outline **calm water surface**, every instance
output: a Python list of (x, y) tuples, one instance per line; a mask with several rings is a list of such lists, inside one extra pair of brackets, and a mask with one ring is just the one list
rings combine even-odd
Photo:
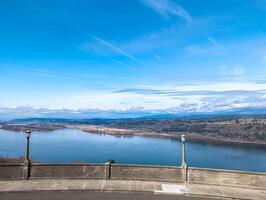
[[(133, 137), (117, 137), (105, 135), (99, 135), (87, 133), (77, 130), (68, 129), (51, 132), (33, 133), (31, 137), (31, 155), (32, 159), (43, 162), (75, 162), (80, 161), (98, 163), (103, 163), (110, 159), (114, 160), (118, 163), (144, 164), (161, 165), (180, 165), (181, 161), (181, 145), (180, 141), (171, 139), (157, 138)], [(255, 147), (249, 147), (232, 145), (228, 146), (217, 145), (213, 145), (202, 143), (193, 143), (187, 142), (187, 160), (189, 166), (215, 168), (255, 171), (261, 171), (266, 172), (266, 149)], [(25, 144), (25, 135), (21, 133), (17, 133), (9, 131), (0, 130), (0, 156), (11, 157), (15, 158), (24, 154)]]

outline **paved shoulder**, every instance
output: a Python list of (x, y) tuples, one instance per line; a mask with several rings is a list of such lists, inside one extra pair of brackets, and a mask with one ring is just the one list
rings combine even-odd
[(8, 192), (4, 193), (0, 193), (0, 199), (3, 200), (18, 200), (16, 199), (23, 200), (66, 200), (211, 200), (206, 198), (179, 196), (173, 195), (145, 194), (147, 193), (124, 193), (102, 192), (80, 191), (43, 191), (39, 192), (35, 191), (33, 192), (20, 192), (10, 193)]

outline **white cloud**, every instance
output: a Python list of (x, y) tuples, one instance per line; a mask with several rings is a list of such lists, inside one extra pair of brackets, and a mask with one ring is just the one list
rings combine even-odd
[(170, 15), (180, 17), (184, 19), (188, 22), (190, 23), (192, 19), (191, 15), (183, 8), (179, 5), (175, 3), (170, 0), (140, 0), (140, 1), (154, 10), (158, 13), (165, 18), (168, 18)]
[(211, 37), (207, 37), (210, 43), (214, 45), (215, 46), (220, 47), (220, 44), (215, 40), (213, 40), (215, 39)]
[(220, 65), (219, 68), (221, 75), (224, 76), (240, 77), (244, 75), (244, 67), (241, 65), (238, 64), (231, 67), (226, 66), (228, 65)]
[(110, 51), (112, 52), (111, 54), (115, 54), (117, 55), (126, 57), (134, 61), (140, 61), (137, 59), (132, 55), (125, 51), (121, 48), (115, 45), (111, 42), (107, 41), (95, 36), (90, 37), (93, 41), (86, 42), (79, 47), (80, 49), (85, 50), (94, 50), (94, 51), (115, 63), (119, 64), (119, 65), (124, 67), (128, 69), (135, 70), (135, 68), (128, 64), (119, 60), (120, 59), (115, 58), (112, 56), (110, 56)]
[(234, 76), (240, 76), (244, 75), (244, 69), (242, 65), (237, 65), (235, 66), (231, 69), (230, 74)]
[(198, 47), (200, 46), (191, 45), (193, 46), (189, 46), (185, 47), (185, 50), (190, 53), (193, 54), (212, 54), (212, 53), (208, 48)]
[(221, 75), (225, 76), (227, 73), (227, 66), (225, 65), (220, 65), (219, 68)]
[(41, 77), (57, 79), (70, 79), (70, 77), (63, 74), (56, 73), (52, 71), (44, 69), (40, 69), (36, 68), (37, 69), (27, 67), (22, 69), (23, 70), (15, 68), (18, 66), (6, 65), (0, 65), (0, 71), (4, 71), (14, 73), (21, 74), (25, 74), (33, 76), (37, 76)]
[(225, 54), (225, 52), (221, 45), (213, 38), (211, 37), (207, 37), (208, 41), (208, 43), (203, 45), (194, 45), (196, 44), (186, 46), (185, 49), (188, 52), (192, 54), (196, 54), (201, 56), (202, 55), (213, 55), (220, 56)]
[(103, 56), (116, 63), (128, 69), (135, 70), (135, 68), (129, 65), (114, 58), (108, 55), (102, 51), (100, 50), (98, 50)]
[(110, 42), (107, 41), (95, 36), (91, 37), (102, 45), (111, 49), (116, 52), (129, 58), (133, 60), (136, 60), (136, 58), (120, 48), (116, 46)]
[(216, 51), (218, 53), (219, 51), (219, 54), (225, 54), (225, 52), (223, 46), (216, 40), (212, 37), (207, 37), (208, 41), (212, 44), (212, 51)]
[[(144, 86), (134, 89), (127, 89), (116, 91), (107, 90), (101, 91), (80, 92), (75, 94), (52, 96), (48, 99), (25, 99), (21, 98), (20, 104), (15, 106), (25, 106), (24, 102), (35, 107), (41, 108), (45, 105), (51, 109), (56, 109), (61, 110), (66, 108), (76, 110), (80, 109), (103, 110), (110, 112), (114, 111), (121, 111), (125, 112), (137, 108), (141, 108), (142, 111), (150, 111), (174, 113), (175, 112), (206, 112), (237, 108), (252, 107), (266, 107), (266, 83), (238, 82), (225, 82), (221, 83), (208, 83), (181, 85), (165, 85), (161, 84), (148, 86)], [(6, 105), (5, 106), (11, 107), (14, 105)]]
[(246, 82), (214, 82), (210, 83), (201, 83), (193, 84), (177, 85), (179, 84), (166, 85), (160, 84), (162, 85), (150, 85), (144, 86), (146, 85), (141, 85), (138, 87), (142, 89), (157, 90), (172, 91), (181, 92), (202, 91), (212, 91), (216, 92), (229, 91), (237, 91), (241, 90), (248, 91), (253, 91), (266, 90), (266, 83)]
[(157, 60), (162, 61), (162, 59), (159, 55), (155, 54), (154, 56)]
[(263, 61), (266, 62), (266, 55), (264, 56), (263, 57)]
[(123, 48), (124, 49), (132, 53), (132, 52), (138, 54), (145, 53), (157, 49), (161, 50), (160, 49), (176, 44), (177, 40), (177, 37), (178, 33), (180, 38), (181, 32), (184, 30), (180, 30), (175, 27), (174, 28), (164, 29), (159, 30), (161, 31), (149, 33), (137, 37), (124, 43), (120, 44)]

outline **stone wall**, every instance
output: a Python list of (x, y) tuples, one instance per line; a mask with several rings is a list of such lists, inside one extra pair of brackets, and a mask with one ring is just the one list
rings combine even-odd
[(23, 169), (24, 165), (22, 164), (1, 164), (0, 167), (0, 180), (3, 179), (23, 179)]
[(175, 167), (152, 166), (134, 165), (119, 165), (113, 164), (111, 170), (111, 179), (115, 179), (134, 180), (147, 180), (160, 181), (177, 182), (181, 182), (183, 181), (181, 168)]
[(32, 164), (31, 169), (31, 176), (30, 174), (31, 179), (48, 178), (75, 178), (82, 179), (86, 178), (91, 179), (101, 179), (105, 178), (105, 167), (104, 165), (90, 164)]
[(266, 173), (254, 173), (238, 171), (222, 170), (212, 169), (190, 168), (189, 168), (187, 174), (188, 172), (188, 182), (193, 183), (222, 185), (239, 186), (243, 187), (262, 188), (266, 189)]
[[(131, 165), (125, 165), (108, 163), (104, 164), (49, 164), (33, 163), (29, 169), (30, 179), (66, 178), (87, 179), (97, 179), (142, 180), (169, 182), (185, 182), (203, 184), (225, 185), (256, 188), (266, 189), (266, 173), (254, 173), (237, 171), (221, 170), (212, 169), (190, 168), (186, 170), (179, 167), (155, 166)], [(27, 172), (23, 164), (0, 164), (0, 180), (13, 179), (23, 179), (25, 171)]]

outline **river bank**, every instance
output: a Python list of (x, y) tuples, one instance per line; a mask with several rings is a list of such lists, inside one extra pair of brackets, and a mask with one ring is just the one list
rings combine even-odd
[(158, 132), (154, 131), (133, 129), (123, 128), (118, 128), (101, 126), (93, 125), (78, 125), (54, 123), (38, 123), (36, 124), (5, 124), (0, 127), (0, 129), (11, 131), (19, 132), (23, 132), (29, 129), (35, 132), (50, 132), (58, 130), (67, 129), (75, 129), (83, 131), (89, 133), (110, 135), (120, 137), (122, 136), (127, 137), (135, 136), (150, 137), (167, 138), (176, 139), (180, 139), (181, 135), (185, 134), (188, 141), (195, 142), (211, 143), (222, 144), (251, 145), (260, 146), (266, 148), (266, 141), (262, 140), (247, 140), (231, 138), (227, 138), (221, 135), (217, 135), (196, 133), (190, 132), (191, 133), (185, 132)]
[(197, 142), (210, 143), (223, 144), (229, 144), (248, 145), (254, 145), (264, 147), (266, 148), (266, 141), (251, 141), (239, 140), (224, 138), (220, 136), (215, 137), (206, 135), (202, 135), (198, 133), (177, 132), (167, 133), (162, 132), (144, 131), (128, 129), (111, 128), (99, 126), (83, 125), (67, 125), (66, 127), (68, 128), (81, 130), (85, 132), (97, 134), (103, 134), (115, 136), (127, 136), (125, 137), (133, 136), (152, 137), (167, 138), (176, 139), (180, 139), (181, 135), (185, 134), (188, 141)]
[(24, 157), (21, 156), (17, 158), (4, 157), (0, 157), (0, 164), (11, 163), (23, 163), (24, 161)]
[[(106, 134), (94, 134), (85, 132), (79, 129), (68, 129), (58, 130), (50, 132), (33, 132), (30, 139), (30, 157), (34, 160), (44, 163), (71, 163), (75, 162), (96, 163), (104, 163), (112, 158), (116, 163), (131, 164), (158, 165), (176, 166), (181, 164), (181, 143), (180, 138), (175, 139), (154, 137), (138, 136), (113, 136)], [(187, 138), (187, 159), (189, 166), (215, 168), (250, 171), (266, 171), (266, 149), (252, 145), (238, 145), (216, 144), (213, 142), (203, 143), (205, 142), (193, 142)], [(24, 132), (13, 132), (4, 130), (0, 130), (0, 156), (5, 157), (16, 158), (25, 154), (25, 149), (26, 140)]]

